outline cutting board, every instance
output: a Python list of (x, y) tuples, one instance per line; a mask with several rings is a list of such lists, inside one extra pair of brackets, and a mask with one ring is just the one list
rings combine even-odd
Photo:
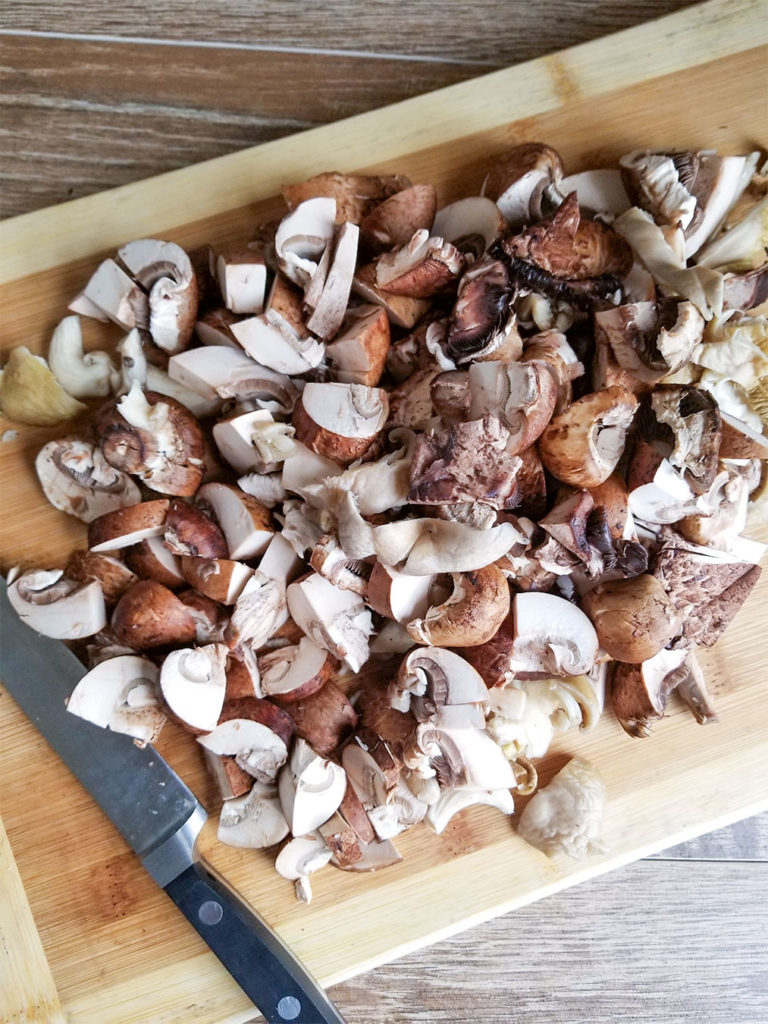
[[(279, 209), (280, 184), (328, 169), (398, 171), (436, 184), (442, 203), (479, 188), (485, 160), (519, 140), (545, 140), (560, 150), (569, 171), (606, 164), (634, 147), (714, 147), (726, 152), (754, 148), (765, 128), (767, 26), (761, 2), (717, 0), (636, 29), (330, 126), (6, 222), (0, 252), (0, 299), (3, 350), (22, 343), (44, 352), (53, 327), (98, 261), (131, 238), (154, 234), (190, 246), (241, 240)], [(548, 858), (518, 839), (508, 818), (486, 807), (466, 811), (438, 838), (419, 826), (397, 840), (404, 862), (375, 874), (355, 875), (328, 869), (313, 877), (314, 901), (307, 907), (295, 901), (291, 885), (274, 874), (270, 853), (234, 850), (217, 844), (212, 820), (201, 835), (201, 851), (272, 924), (324, 983), (331, 984), (442, 937), (663, 848), (768, 808), (768, 723), (764, 626), (768, 592), (768, 573), (719, 645), (701, 657), (721, 718), (703, 729), (677, 705), (645, 741), (629, 739), (607, 711), (593, 732), (563, 735), (539, 768), (544, 783), (575, 753), (593, 760), (606, 778), (609, 795), (604, 835), (607, 852), (578, 862)], [(249, 1020), (254, 1010), (220, 965), (143, 872), (132, 854), (0, 687), (0, 812), (64, 1012), (71, 1024), (221, 1024)], [(55, 431), (25, 427), (14, 437), (6, 420), (1, 426), (2, 568), (61, 565), (68, 551), (83, 540), (83, 526), (47, 507), (34, 480), (33, 455)], [(6, 853), (0, 906), (0, 1018), (15, 1021), (58, 1019), (54, 992), (41, 969), (39, 991), (31, 992), (10, 968), (31, 940), (13, 908), (27, 906)], [(218, 803), (192, 739), (169, 725), (158, 746), (216, 817)], [(768, 541), (767, 526), (755, 523), (750, 535)]]

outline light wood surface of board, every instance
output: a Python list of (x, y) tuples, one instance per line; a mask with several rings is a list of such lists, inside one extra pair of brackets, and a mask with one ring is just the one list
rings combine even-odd
[[(721, 721), (703, 731), (677, 706), (647, 741), (631, 741), (607, 713), (593, 733), (563, 737), (541, 766), (545, 782), (571, 753), (584, 753), (605, 773), (610, 795), (605, 837), (609, 853), (579, 862), (549, 860), (516, 838), (508, 820), (486, 808), (467, 812), (439, 838), (418, 827), (397, 841), (405, 860), (394, 869), (359, 877), (329, 870), (315, 877), (313, 904), (304, 908), (271, 869), (271, 856), (217, 845), (211, 821), (202, 835), (201, 850), (334, 990), (351, 1021), (513, 1021), (519, 982), (551, 956), (551, 978), (563, 986), (589, 955), (556, 939), (565, 932), (578, 944), (578, 916), (592, 899), (610, 900), (598, 877), (606, 872), (636, 893), (638, 913), (651, 913), (661, 897), (684, 916), (697, 904), (695, 893), (672, 895), (684, 877), (678, 863), (659, 880), (654, 859), (633, 865), (636, 859), (768, 809), (768, 716), (765, 709), (766, 656), (761, 627), (768, 601), (766, 577), (722, 640), (703, 660)], [(765, 6), (739, 0), (712, 3), (598, 42), (291, 138), (17, 218), (3, 224), (0, 275), (3, 350), (22, 343), (43, 352), (52, 328), (101, 255), (140, 233), (160, 234), (189, 246), (245, 238), (261, 218), (280, 209), (274, 198), (280, 183), (326, 168), (396, 170), (437, 184), (442, 201), (478, 187), (485, 158), (514, 141), (537, 138), (555, 145), (571, 169), (606, 163), (636, 145), (706, 146), (735, 151), (753, 147), (765, 132)], [(217, 1024), (250, 1020), (254, 1010), (211, 954), (150, 881), (111, 827), (0, 688), (0, 810), (67, 1019), (74, 1024)], [(82, 526), (43, 504), (31, 462), (42, 442), (61, 430), (26, 429), (0, 446), (3, 530), (2, 572), (14, 565), (60, 564), (83, 535)], [(662, 966), (635, 951), (638, 972), (645, 967), (637, 1005), (607, 996), (591, 1016), (569, 991), (557, 1011), (545, 974), (528, 998), (528, 1020), (683, 1021), (687, 1010), (653, 994)], [(747, 869), (742, 864), (730, 880), (743, 933), (740, 950), (755, 966), (737, 973), (726, 956), (710, 977), (741, 977), (740, 991), (696, 1019), (737, 1024), (766, 1008), (766, 989), (757, 982), (763, 947), (752, 946), (760, 907), (743, 895)], [(212, 811), (218, 804), (192, 740), (170, 726), (158, 746)], [(714, 921), (730, 907), (723, 893), (725, 871), (711, 864), (702, 881)], [(460, 971), (464, 955), (473, 956), (477, 973), (441, 993), (429, 983)], [(476, 995), (495, 980), (493, 950), (505, 948), (502, 979), (491, 1001)], [(604, 926), (608, 945), (622, 936), (621, 915)], [(684, 923), (679, 948), (665, 950), (671, 964), (688, 948)], [(612, 972), (592, 973), (592, 987), (610, 988)], [(421, 947), (473, 927), (438, 947), (433, 960)], [(758, 525), (752, 535), (768, 541), (768, 529)], [(527, 905), (548, 895), (540, 911)], [(371, 969), (398, 956), (393, 967)]]

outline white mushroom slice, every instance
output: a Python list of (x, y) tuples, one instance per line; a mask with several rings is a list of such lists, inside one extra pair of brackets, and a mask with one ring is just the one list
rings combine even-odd
[(263, 372), (269, 373), (239, 348), (221, 345), (209, 345), (201, 347), (189, 349), (171, 356), (168, 363), (168, 372), (171, 378), (187, 388), (210, 400), (220, 397), (222, 389), (231, 389), (234, 384), (246, 384), (256, 378)]
[(226, 682), (225, 668), (227, 649), (223, 644), (210, 644), (202, 647), (174, 650), (167, 654), (163, 662), (160, 675), (160, 683), (163, 695), (172, 712), (186, 725), (196, 731), (208, 732), (216, 726), (224, 701)]
[(425, 721), (446, 705), (478, 704), (485, 708), (489, 703), (489, 691), (479, 673), (459, 654), (441, 647), (416, 648), (404, 659), (396, 676), (389, 688), (388, 693), (391, 706), (397, 710), (404, 712), (411, 709), (418, 721)]
[(9, 602), (21, 619), (36, 632), (56, 639), (75, 640), (96, 634), (105, 627), (107, 620), (105, 605), (101, 584), (97, 580), (82, 586), (64, 577), (62, 569), (29, 572), (17, 577), (7, 590)]
[(303, 560), (296, 553), (292, 545), (279, 533), (274, 533), (259, 563), (259, 570), (263, 575), (276, 581), (286, 587), (299, 575), (304, 566)]
[(339, 765), (317, 754), (304, 739), (298, 738), (295, 742), (289, 762), (280, 773), (278, 787), (282, 808), (293, 836), (302, 836), (313, 831), (330, 818), (338, 809), (344, 797), (347, 781), (345, 770)]
[(232, 332), (246, 353), (262, 365), (280, 373), (291, 375), (304, 374), (321, 363), (324, 357), (325, 350), (322, 344), (313, 338), (299, 339), (291, 337), (278, 327), (269, 322), (266, 315), (257, 315), (232, 324)]
[(329, 339), (336, 334), (343, 321), (347, 307), (356, 265), (359, 231), (358, 225), (347, 222), (342, 225), (337, 238), (332, 260), (319, 297), (307, 322), (308, 329), (320, 338)]
[(336, 200), (329, 197), (315, 197), (302, 202), (280, 222), (275, 235), (275, 252), (281, 269), (290, 279), (303, 288), (310, 282), (317, 268), (318, 261), (333, 238), (336, 212)]
[(312, 897), (309, 875), (329, 863), (332, 853), (320, 835), (299, 835), (285, 845), (275, 861), (275, 868), (280, 875), (290, 881), (295, 881), (296, 895), (301, 902), (308, 904)]
[(518, 785), (513, 768), (499, 745), (487, 731), (469, 727), (441, 728), (439, 724), (424, 722), (417, 727), (410, 750), (405, 754), (405, 764), (414, 771), (427, 776), (436, 775), (442, 787), (466, 786), (478, 789), (512, 789)]
[(278, 468), (280, 463), (293, 452), (294, 444), (293, 438), (294, 428), (289, 424), (274, 421), (271, 413), (264, 409), (260, 409), (217, 422), (213, 428), (213, 436), (220, 453), (237, 473), (247, 473), (252, 471), (271, 472)]
[(98, 447), (86, 441), (65, 437), (48, 443), (39, 452), (34, 463), (37, 475), (46, 497), (54, 507), (88, 523), (105, 513), (141, 501), (139, 488), (128, 474), (114, 468), (107, 463)]
[(579, 207), (592, 213), (615, 217), (629, 209), (632, 204), (623, 183), (621, 172), (614, 168), (599, 168), (585, 171), (566, 176), (552, 189), (562, 201), (572, 192), (576, 191)]
[(275, 535), (274, 526), (268, 510), (253, 497), (234, 485), (217, 482), (211, 482), (201, 486), (196, 495), (196, 502), (206, 509), (210, 509), (226, 540), (230, 559), (247, 560), (264, 553)]
[(197, 737), (199, 743), (206, 749), (218, 755), (226, 755), (234, 757), (235, 761), (242, 769), (262, 783), (273, 783), (288, 757), (288, 749), (282, 738), (266, 725), (246, 718), (233, 718), (219, 724), (204, 734)]
[(154, 742), (166, 720), (160, 700), (158, 687), (159, 671), (156, 665), (149, 659), (133, 655), (123, 655), (106, 660), (92, 669), (79, 681), (67, 703), (68, 711), (99, 726), (134, 737), (142, 746)]
[(603, 821), (606, 798), (606, 786), (595, 766), (580, 758), (572, 758), (547, 786), (537, 792), (526, 806), (519, 820), (517, 831), (524, 840), (549, 855), (561, 852), (573, 858), (580, 859), (588, 852), (605, 852), (599, 839)]
[(113, 259), (107, 259), (101, 263), (91, 277), (77, 300), (96, 307), (106, 317), (125, 329), (130, 330), (135, 327), (147, 328), (149, 316), (148, 300), (145, 292), (125, 272)]
[(511, 790), (506, 788), (487, 790), (466, 787), (442, 790), (438, 800), (430, 805), (425, 816), (425, 822), (435, 834), (441, 834), (455, 815), (469, 806), (483, 804), (495, 807), (507, 815), (514, 814), (514, 800)]
[(342, 590), (330, 583), (318, 574), (314, 573), (303, 580), (290, 584), (287, 589), (287, 600), (289, 613), (298, 626), (316, 643), (344, 662), (354, 672), (358, 672), (369, 656), (368, 639), (373, 630), (371, 614), (365, 607), (360, 597), (352, 592)]
[(197, 391), (187, 387), (172, 378), (168, 373), (152, 364), (148, 364), (146, 369), (145, 384), (147, 390), (172, 398), (179, 402), (192, 412), (195, 417), (204, 418), (214, 415), (221, 409), (222, 399), (217, 396), (211, 399), (205, 398)]
[(514, 639), (510, 661), (511, 670), (517, 673), (530, 673), (548, 676), (582, 675), (592, 668), (598, 653), (598, 638), (590, 619), (580, 608), (561, 597), (552, 594), (525, 592), (516, 594), (513, 599)]
[(174, 243), (151, 239), (138, 239), (127, 244), (118, 251), (118, 258), (133, 276), (149, 293), (149, 330), (153, 340), (161, 349), (171, 353), (179, 351), (187, 345), (194, 330), (198, 301), (197, 281), (191, 261), (185, 251)]
[(434, 236), (439, 236), (462, 252), (470, 254), (477, 260), (483, 254), (505, 229), (505, 222), (497, 204), (487, 197), (477, 196), (470, 196), (446, 205), (437, 211), (430, 233)]
[(255, 782), (250, 792), (240, 797), (224, 800), (220, 813), (216, 839), (232, 847), (250, 849), (261, 849), (275, 845), (284, 839), (289, 831), (288, 824), (282, 811), (275, 786), (262, 783)]
[(279, 696), (285, 700), (300, 700), (318, 691), (331, 676), (335, 663), (329, 652), (317, 645), (307, 637), (302, 637), (297, 645), (289, 645), (261, 656), (258, 663), (262, 693), (266, 696)]
[(104, 397), (116, 390), (120, 382), (120, 373), (109, 355), (101, 351), (84, 353), (82, 332), (79, 317), (75, 315), (62, 319), (55, 329), (49, 345), (48, 358), (49, 366), (63, 388), (74, 398)]
[(766, 245), (768, 244), (768, 196), (752, 207), (746, 215), (722, 233), (718, 234), (702, 249), (697, 253), (696, 264), (722, 270), (723, 268), (741, 269), (760, 266), (764, 262)]
[(301, 397), (294, 408), (293, 419), (297, 439), (318, 454), (347, 464), (365, 453), (386, 423), (389, 409), (388, 396), (383, 389), (336, 382), (310, 382), (304, 387)]
[(247, 248), (219, 254), (215, 261), (215, 274), (226, 308), (236, 314), (256, 314), (262, 311), (265, 298), (267, 278), (267, 268), (263, 253), (257, 251), (253, 248)]

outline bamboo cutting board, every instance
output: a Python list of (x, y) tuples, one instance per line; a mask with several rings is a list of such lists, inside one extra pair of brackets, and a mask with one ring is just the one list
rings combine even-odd
[[(765, 130), (767, 30), (761, 2), (715, 0), (661, 21), (391, 107), (167, 175), (5, 222), (0, 267), (3, 350), (22, 343), (43, 352), (55, 324), (98, 260), (134, 236), (155, 235), (189, 246), (245, 239), (257, 223), (280, 211), (279, 185), (328, 169), (397, 171), (436, 183), (443, 203), (478, 188), (485, 159), (518, 140), (546, 140), (561, 152), (569, 171), (604, 164), (638, 146), (711, 147), (733, 152), (755, 147)], [(704, 731), (676, 706), (647, 741), (630, 740), (607, 713), (593, 732), (564, 736), (540, 767), (545, 783), (574, 752), (592, 759), (608, 780), (609, 802), (604, 837), (609, 853), (582, 861), (550, 860), (518, 839), (506, 818), (486, 807), (467, 811), (438, 838), (419, 826), (398, 840), (404, 863), (376, 874), (357, 876), (328, 869), (313, 877), (314, 900), (308, 908), (295, 902), (291, 885), (274, 874), (269, 853), (228, 849), (216, 843), (214, 821), (202, 833), (201, 850), (285, 938), (325, 984), (334, 983), (399, 954), (682, 840), (768, 808), (768, 718), (763, 691), (768, 668), (762, 631), (768, 599), (766, 577), (720, 643), (702, 659), (721, 717)], [(0, 687), (0, 812), (60, 999), (70, 1024), (220, 1024), (248, 1020), (254, 1010), (221, 966), (148, 878), (128, 849)], [(81, 525), (46, 506), (34, 480), (33, 455), (55, 431), (26, 428), (0, 445), (3, 538), (1, 567), (60, 564), (84, 535)], [(4, 846), (0, 850), (0, 1020), (57, 1020), (56, 997), (42, 967), (35, 992), (12, 965), (43, 961), (23, 919), (25, 899)], [(158, 746), (215, 816), (219, 806), (193, 740), (169, 726)], [(764, 524), (750, 534), (768, 541)]]

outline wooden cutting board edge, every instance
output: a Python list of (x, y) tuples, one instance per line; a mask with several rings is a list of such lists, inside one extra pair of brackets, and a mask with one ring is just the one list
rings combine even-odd
[(710, 0), (656, 20), (562, 51), (357, 116), (164, 174), (4, 221), (0, 251), (0, 283), (12, 281), (119, 245), (127, 239), (162, 231), (278, 194), (287, 174), (308, 176), (333, 166), (345, 171), (367, 167), (460, 138), (487, 130), (594, 97), (768, 44), (768, 25), (762, 0)]

